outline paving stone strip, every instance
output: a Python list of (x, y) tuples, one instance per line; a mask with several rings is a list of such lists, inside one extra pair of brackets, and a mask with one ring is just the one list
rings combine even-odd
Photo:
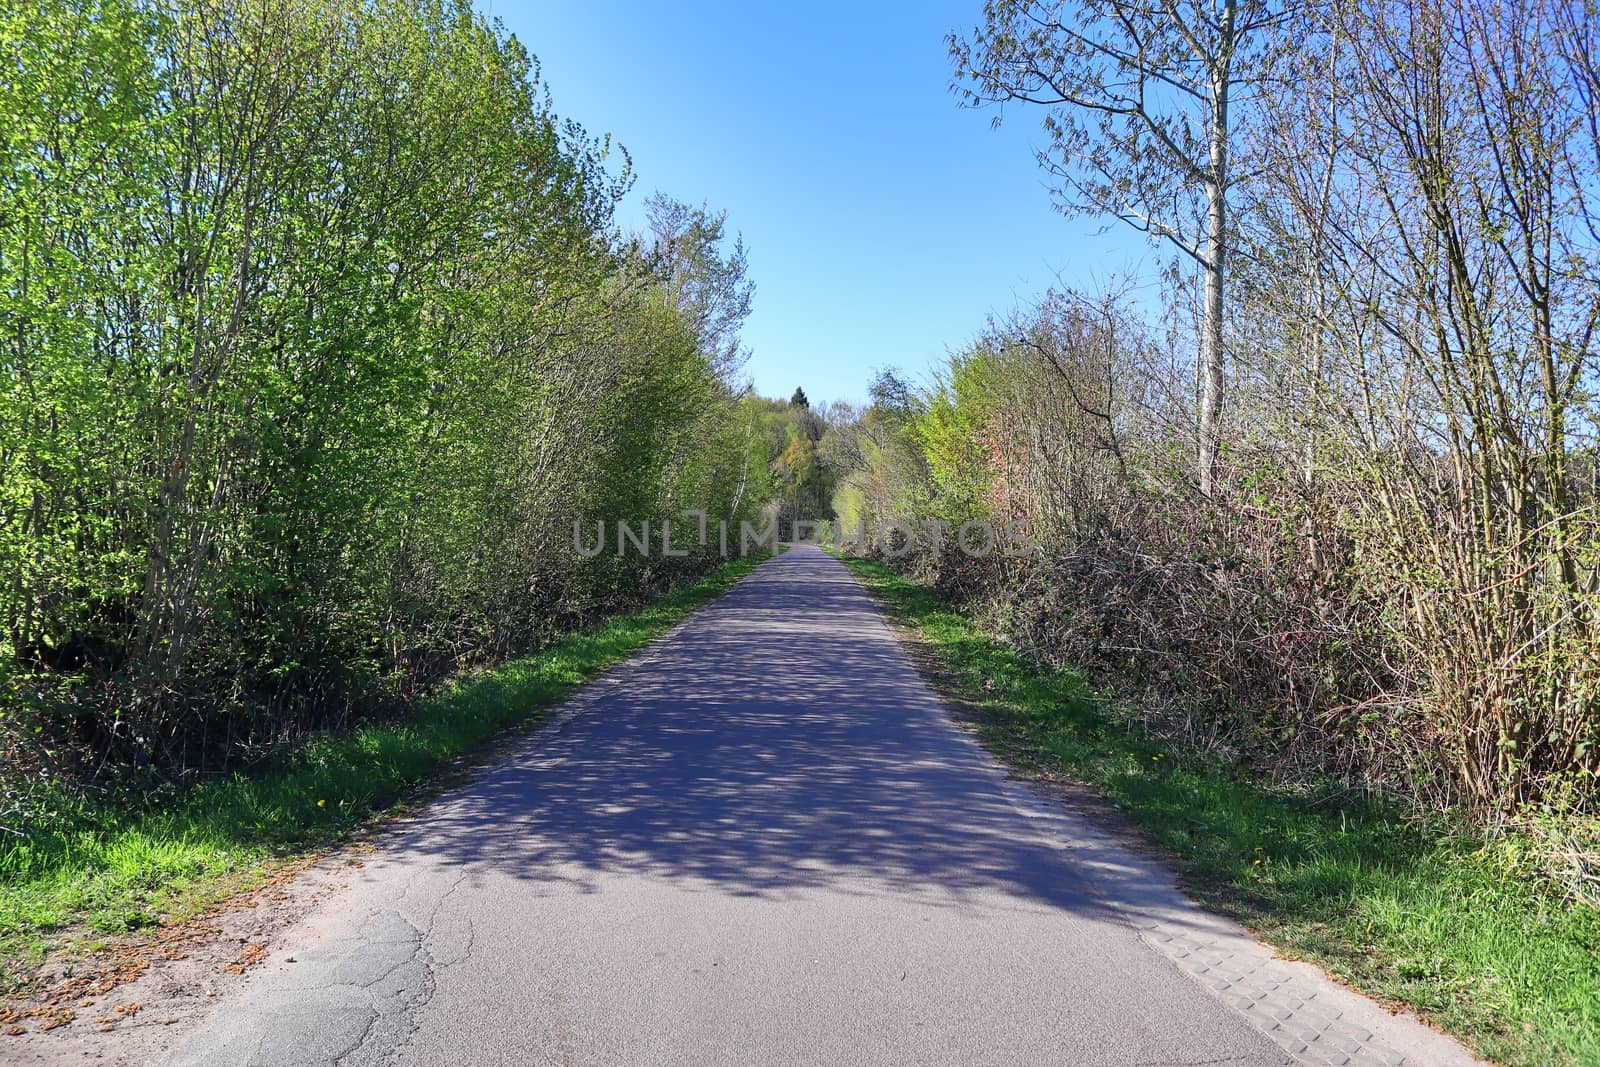
[(1008, 779), (1005, 789), (1020, 813), (1048, 828), (1045, 832), (1080, 868), (1091, 872), (1091, 881), (1102, 898), (1140, 932), (1141, 939), (1235, 1010), (1301, 1063), (1322, 1067), (1464, 1067), (1483, 1063), (1458, 1041), (1435, 1030), (1408, 1011), (1392, 1013), (1374, 1001), (1342, 985), (1311, 964), (1282, 958), (1237, 922), (1201, 908), (1178, 889), (1172, 872), (1163, 864), (1128, 847), (1082, 815), (1061, 808), (1060, 802), (1018, 781)]

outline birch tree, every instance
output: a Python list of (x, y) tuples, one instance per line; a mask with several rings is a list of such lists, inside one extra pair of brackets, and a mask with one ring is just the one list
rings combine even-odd
[(1233, 112), (1242, 86), (1251, 84), (1277, 15), (1268, 0), (988, 0), (983, 23), (967, 35), (948, 38), (960, 95), (968, 106), (1013, 102), (1044, 106), (1047, 143), (1038, 160), (1058, 182), (1058, 205), (1066, 214), (1112, 215), (1155, 239), (1170, 243), (1196, 264), (1203, 281), (1200, 340), (1197, 472), (1201, 492), (1209, 497), (1215, 489), (1224, 388), (1224, 331), (1228, 259), (1233, 244), (1229, 205), (1237, 174)]

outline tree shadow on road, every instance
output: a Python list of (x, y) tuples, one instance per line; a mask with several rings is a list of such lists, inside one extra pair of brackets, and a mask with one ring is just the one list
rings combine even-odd
[(601, 872), (634, 871), (695, 882), (737, 895), (783, 895), (821, 886), (849, 892), (914, 892), (950, 905), (977, 891), (1000, 891), (1027, 905), (1097, 912), (1102, 910), (1064, 856), (1008, 799), (986, 755), (950, 725), (868, 600), (844, 568), (819, 558), (782, 563), (806, 568), (801, 579), (772, 565), (751, 576), (562, 733), (549, 736), (439, 803), (395, 843), (405, 857), (492, 867), (532, 882), (589, 889)]

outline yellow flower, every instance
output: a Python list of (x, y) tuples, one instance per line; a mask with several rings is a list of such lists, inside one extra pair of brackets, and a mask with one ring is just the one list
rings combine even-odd
[(320, 808), (326, 805), (325, 799), (319, 799), (317, 802), (317, 806)]

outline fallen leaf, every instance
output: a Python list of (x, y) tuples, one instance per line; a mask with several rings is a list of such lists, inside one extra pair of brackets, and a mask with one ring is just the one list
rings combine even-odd
[(223, 966), (222, 971), (238, 975), (257, 963), (265, 956), (267, 949), (266, 945), (258, 943), (247, 944), (232, 962)]
[(39, 1028), (42, 1033), (69, 1024), (75, 1016), (74, 1012), (70, 1009), (58, 1007), (41, 1010), (41, 1015), (44, 1019)]

